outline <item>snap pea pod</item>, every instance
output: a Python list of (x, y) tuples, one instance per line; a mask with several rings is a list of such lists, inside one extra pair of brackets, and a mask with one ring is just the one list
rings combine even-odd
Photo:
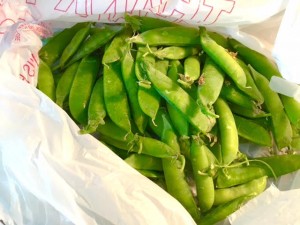
[(241, 116), (248, 118), (253, 118), (251, 119), (260, 118), (269, 117), (272, 115), (269, 113), (264, 111), (258, 107), (257, 107), (250, 109), (244, 107), (230, 102), (228, 102), (228, 104), (233, 113), (234, 113)]
[[(241, 57), (246, 63), (251, 65), (255, 70), (264, 76), (269, 80), (270, 80), (272, 76), (277, 76), (282, 77), (282, 76), (276, 64), (270, 59), (261, 53), (252, 49), (248, 47), (242, 43), (232, 38), (228, 38), (228, 42), (233, 49), (238, 52), (239, 57)], [(300, 126), (300, 103), (295, 100), (294, 98), (282, 95), (279, 95), (284, 106), (284, 108), (291, 123)]]
[(233, 50), (237, 52), (238, 56), (247, 64), (249, 64), (257, 71), (265, 76), (269, 80), (270, 80), (272, 76), (278, 76), (282, 77), (275, 63), (271, 61), (271, 60), (261, 53), (250, 48), (233, 38), (229, 37), (228, 38), (228, 42), (230, 46)]
[(237, 58), (237, 61), (240, 65), (244, 71), (247, 79), (246, 87), (237, 87), (244, 93), (250, 97), (254, 100), (259, 104), (262, 104), (264, 101), (263, 95), (261, 93), (258, 89), (253, 79), (250, 71), (248, 66), (241, 60)]
[(230, 80), (226, 79), (224, 82), (224, 86), (223, 84), (220, 94), (220, 96), (224, 99), (225, 99), (229, 102), (231, 102), (237, 105), (241, 106), (250, 110), (257, 108), (258, 104), (251, 98), (238, 89)]
[(86, 133), (91, 133), (95, 132), (99, 124), (104, 124), (105, 122), (104, 120), (106, 116), (106, 110), (104, 101), (103, 82), (103, 76), (101, 76), (96, 82), (93, 88), (90, 99), (88, 107), (88, 121), (87, 125), (82, 128), (80, 132), (83, 134)]
[(113, 137), (114, 140), (122, 141), (126, 141), (130, 142), (134, 140), (135, 137), (133, 133), (129, 133), (125, 130), (120, 127), (109, 118), (106, 118), (104, 124), (100, 124), (97, 128), (97, 132), (98, 132), (102, 135), (104, 135), (110, 137), (110, 136)]
[(159, 18), (144, 16), (136, 16), (138, 15), (131, 16), (127, 14), (125, 16), (125, 22), (129, 24), (132, 28), (134, 31), (143, 32), (157, 28), (165, 27), (169, 27), (173, 26), (177, 27), (180, 26), (179, 24), (165, 20), (159, 19)]
[(51, 100), (55, 101), (55, 84), (53, 74), (49, 66), (41, 59), (40, 60), (39, 64), (38, 77), (37, 88), (50, 98)]
[(262, 126), (248, 119), (235, 115), (234, 114), (234, 118), (238, 132), (238, 135), (243, 138), (253, 143), (255, 143), (259, 145), (264, 146), (272, 147), (273, 143), (271, 132), (267, 130)]
[(144, 176), (150, 179), (157, 179), (162, 178), (164, 177), (163, 173), (159, 171), (147, 170), (135, 169)]
[(277, 178), (283, 175), (294, 172), (300, 169), (300, 154), (287, 154), (285, 155), (272, 155), (270, 156), (253, 158), (253, 160), (249, 160), (250, 166), (257, 166), (265, 170), (267, 176), (269, 177), (273, 177)]
[(148, 122), (148, 118), (147, 116), (142, 110), (138, 101), (138, 91), (139, 87), (137, 81), (138, 81), (135, 75), (135, 61), (130, 51), (130, 47), (128, 43), (126, 46), (127, 48), (121, 60), (122, 77), (127, 92), (132, 116), (135, 124), (140, 132), (143, 134), (146, 128)]
[(111, 119), (115, 123), (120, 127), (130, 133), (131, 131), (131, 117), (130, 110), (127, 93), (125, 87), (124, 83), (121, 76), (121, 67), (120, 62), (115, 62), (104, 66), (103, 71), (103, 82), (104, 98), (105, 106), (107, 114)]
[(184, 168), (184, 156), (180, 155), (177, 159), (171, 160), (163, 160), (163, 166), (167, 187), (167, 191), (173, 195), (186, 209), (190, 214), (196, 222), (200, 220), (200, 214), (195, 201), (192, 194), (189, 186), (185, 179)]
[(187, 88), (191, 88), (191, 87), (196, 80), (200, 77), (200, 74), (201, 66), (199, 58), (196, 56), (190, 56), (186, 58), (185, 58), (183, 63), (184, 69), (184, 74), (180, 75), (180, 79), (178, 79), (178, 82)]
[(172, 127), (171, 122), (166, 111), (161, 109), (159, 117), (157, 123), (160, 127), (158, 132), (161, 132), (161, 141), (168, 145), (177, 152), (179, 158), (173, 159), (162, 159), (162, 163), (164, 174), (167, 190), (170, 194), (180, 202), (191, 215), (195, 221), (198, 221), (200, 217), (200, 214), (193, 196), (190, 188), (186, 180), (184, 171), (185, 167), (185, 157), (180, 154), (180, 148), (177, 137)]
[(153, 157), (163, 158), (167, 158), (171, 159), (178, 157), (178, 153), (177, 149), (172, 148), (168, 145), (161, 141), (150, 137), (147, 137), (139, 136), (139, 138), (141, 145), (141, 150), (137, 152), (155, 156)]
[(77, 31), (73, 38), (72, 39), (68, 44), (63, 51), (59, 61), (59, 65), (62, 69), (63, 68), (65, 64), (76, 52), (82, 43), (87, 37), (89, 34), (91, 23), (88, 23), (85, 27)]
[(279, 150), (290, 145), (292, 140), (292, 128), (289, 120), (284, 110), (284, 107), (282, 103), (278, 94), (272, 90), (269, 86), (269, 82), (266, 77), (265, 77), (256, 71), (250, 66), (251, 72), (255, 82), (265, 99), (264, 103), (267, 109), (271, 114), (272, 128), (274, 136), (275, 141)]
[(227, 188), (246, 183), (258, 178), (262, 177), (267, 175), (266, 170), (257, 166), (242, 166), (240, 167), (233, 167), (223, 168), (218, 171), (217, 176), (215, 180), (215, 184), (216, 188)]
[(199, 48), (191, 46), (186, 47), (176, 46), (167, 46), (169, 47), (165, 47), (152, 52), (150, 53), (152, 54), (156, 57), (160, 59), (179, 60), (185, 59), (186, 58), (190, 56), (193, 56), (199, 53)]
[(99, 48), (103, 46), (111, 40), (122, 28), (122, 27), (103, 26), (105, 27), (98, 28), (99, 30), (93, 34), (81, 44), (79, 48), (76, 52), (65, 65), (65, 67), (66, 67), (88, 55), (92, 53), (98, 49)]
[(267, 176), (264, 176), (257, 178), (250, 181), (246, 183), (235, 186), (234, 187), (224, 188), (215, 189), (215, 196), (214, 205), (220, 205), (231, 201), (237, 198), (248, 195), (253, 194), (257, 195), (261, 193), (265, 190), (267, 183)]
[(61, 107), (63, 107), (64, 102), (66, 101), (69, 95), (72, 84), (80, 62), (76, 62), (67, 68), (66, 69), (63, 73), (60, 80), (59, 81), (56, 88), (56, 104)]
[(138, 93), (138, 102), (140, 107), (145, 114), (150, 117), (152, 121), (155, 119), (157, 111), (158, 111), (160, 104), (161, 97), (160, 96), (157, 92), (149, 83), (146, 76), (147, 76), (142, 69), (141, 70), (140, 64), (142, 60), (146, 60), (150, 63), (155, 64), (155, 58), (150, 54), (148, 54), (148, 52), (147, 48), (143, 47), (139, 47), (138, 50), (136, 57), (135, 64), (135, 72), (136, 76), (139, 81), (138, 84), (139, 84)]
[(214, 105), (215, 110), (217, 114), (218, 116), (219, 114), (218, 123), (219, 131), (220, 135), (221, 151), (222, 156), (221, 163), (224, 165), (228, 165), (233, 162), (236, 158), (239, 151), (239, 144), (238, 133), (235, 121), (232, 113), (228, 105), (223, 99), (219, 97), (216, 101)]
[(292, 150), (299, 151), (300, 149), (300, 132), (299, 128), (294, 125), (292, 125), (293, 137), (292, 136), (291, 148)]
[(211, 31), (207, 31), (208, 35), (218, 44), (224, 48), (226, 49), (230, 49), (230, 46), (227, 40), (227, 37), (224, 35), (218, 32)]
[(209, 151), (205, 145), (199, 140), (195, 139), (192, 139), (191, 142), (190, 156), (192, 164), (193, 171), (196, 187), (196, 188), (198, 203), (201, 212), (205, 212), (212, 208), (214, 201), (215, 196), (214, 193), (214, 186), (213, 177), (208, 174), (208, 171), (211, 165), (210, 164), (207, 154), (207, 150)]
[(79, 65), (74, 78), (72, 84), (69, 95), (69, 104), (70, 112), (72, 116), (75, 120), (81, 124), (87, 124), (87, 117), (88, 105), (94, 84), (98, 75), (100, 67), (100, 63), (96, 55), (88, 55), (82, 59)]
[(143, 45), (156, 46), (199, 46), (199, 34), (198, 30), (194, 28), (186, 27), (178, 26), (180, 27), (165, 27), (152, 29), (136, 35), (129, 39), (129, 42)]
[[(173, 131), (173, 127), (169, 121), (171, 121), (169, 115), (164, 107), (160, 107), (157, 113), (157, 115), (154, 121), (154, 123), (149, 123), (149, 127), (155, 134), (156, 135), (161, 139), (161, 138), (163, 134), (164, 130), (169, 129)], [(168, 122), (165, 122), (166, 121)]]
[[(168, 114), (169, 112), (170, 119), (174, 127), (174, 128), (180, 137), (180, 140), (185, 137), (188, 137), (189, 133), (189, 124), (187, 120), (182, 113), (178, 110), (172, 105), (168, 103), (166, 103)], [(179, 60), (171, 60), (169, 69), (167, 73), (167, 76), (171, 78), (176, 83), (179, 76), (178, 73), (183, 73), (183, 68)]]
[(130, 29), (126, 28), (121, 31), (121, 32), (117, 34), (112, 38), (111, 42), (109, 42), (108, 46), (105, 50), (102, 59), (102, 64), (107, 64), (115, 62), (121, 59), (125, 53), (128, 49), (128, 45), (126, 41), (132, 34), (132, 32)]
[(162, 160), (159, 158), (153, 157), (148, 155), (133, 153), (135, 154), (132, 154), (125, 159), (124, 160), (127, 164), (136, 169), (141, 170), (159, 171), (163, 171), (162, 164)]
[(142, 65), (151, 83), (160, 95), (168, 102), (178, 109), (187, 119), (191, 124), (201, 132), (205, 133), (211, 130), (215, 123), (215, 119), (203, 114), (200, 108), (197, 104), (195, 100), (175, 82), (168, 77), (164, 74), (159, 71), (150, 63), (143, 61)]
[(206, 53), (211, 57), (220, 68), (224, 70), (227, 75), (232, 78), (232, 79), (238, 86), (242, 87), (246, 87), (247, 80), (244, 71), (238, 63), (236, 59), (225, 49), (221, 46), (216, 43), (207, 33), (206, 28), (202, 27), (200, 27), (200, 40), (201, 46)]
[(214, 115), (214, 111), (212, 106), (219, 96), (224, 82), (224, 78), (225, 74), (224, 73), (214, 62), (209, 56), (207, 56), (204, 64), (202, 73), (198, 81), (197, 86), (197, 102), (205, 113), (206, 111), (208, 115), (209, 114)]
[(77, 23), (71, 27), (63, 30), (56, 34), (41, 48), (39, 52), (39, 56), (44, 62), (50, 66), (51, 66), (58, 60), (65, 48), (70, 42), (78, 30), (79, 30), (86, 26), (88, 24), (85, 22), (81, 23)]
[[(172, 159), (178, 157), (178, 151), (170, 147), (170, 146), (159, 140), (151, 137), (142, 136), (138, 135), (134, 135), (131, 133), (128, 134), (126, 131), (121, 129), (117, 126), (116, 132), (112, 132), (112, 130), (108, 129), (102, 130), (98, 128), (104, 125), (100, 125), (96, 130), (101, 134), (98, 139), (105, 142), (110, 145), (112, 145), (120, 149), (121, 149), (151, 156), (159, 158), (168, 158)], [(106, 122), (104, 126), (107, 124)], [(125, 136), (123, 136), (124, 134), (125, 132)], [(121, 139), (118, 137), (122, 137)], [(117, 138), (116, 136), (117, 133)]]
[(240, 197), (233, 200), (224, 204), (218, 206), (209, 211), (208, 213), (203, 216), (198, 224), (199, 225), (213, 225), (223, 220), (228, 216), (236, 211), (245, 204), (251, 199), (255, 197), (254, 193), (250, 195)]

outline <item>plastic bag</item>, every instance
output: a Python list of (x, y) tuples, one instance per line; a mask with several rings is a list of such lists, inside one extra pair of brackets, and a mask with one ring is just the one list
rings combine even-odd
[[(134, 14), (158, 17), (192, 26), (205, 25), (211, 28), (236, 37), (258, 50), (271, 55), (275, 37), (257, 38), (258, 21), (267, 26), (272, 23), (272, 34), (276, 35), (283, 13), (279, 14), (287, 6), (287, 1), (255, 0), (250, 2), (230, 0), (215, 1), (175, 0), (144, 0), (124, 1), (110, 0), (98, 2), (91, 0), (29, 0), (23, 1), (5, 0), (0, 3), (1, 38), (0, 49), (1, 54), (0, 63), (1, 72), (0, 81), (0, 119), (2, 123), (0, 129), (0, 175), (1, 179), (0, 192), (0, 218), (7, 224), (59, 224), (63, 225), (76, 224), (180, 224), (194, 225), (193, 220), (178, 202), (159, 187), (128, 166), (91, 135), (78, 135), (78, 128), (65, 112), (59, 108), (47, 97), (35, 88), (36, 84), (38, 64), (38, 50), (42, 45), (41, 38), (49, 36), (55, 31), (80, 21), (91, 20), (99, 22), (123, 22), (123, 11)], [(288, 181), (298, 179), (293, 177)], [(300, 188), (298, 184), (294, 188)]]

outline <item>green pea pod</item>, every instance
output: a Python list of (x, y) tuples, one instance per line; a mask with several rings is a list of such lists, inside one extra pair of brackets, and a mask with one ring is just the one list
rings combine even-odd
[(251, 120), (235, 115), (234, 116), (234, 117), (238, 132), (239, 136), (251, 142), (259, 145), (264, 146), (272, 147), (273, 143), (272, 139), (271, 132), (267, 130), (262, 126), (257, 123), (256, 123)]
[(127, 45), (127, 50), (121, 60), (122, 74), (122, 76), (128, 96), (131, 112), (134, 122), (138, 129), (143, 134), (145, 130), (148, 122), (148, 119), (146, 115), (142, 110), (138, 101), (138, 89), (139, 91), (138, 81), (135, 75), (135, 63), (134, 59), (131, 54), (129, 47), (129, 45)]
[(136, 57), (135, 66), (135, 72), (136, 76), (139, 81), (138, 84), (139, 84), (138, 93), (138, 102), (143, 112), (152, 119), (152, 122), (155, 118), (158, 110), (160, 106), (161, 97), (160, 96), (154, 88), (150, 85), (148, 79), (147, 81), (147, 76), (140, 66), (141, 61), (144, 60), (152, 64), (155, 64), (155, 58), (150, 54), (146, 54), (148, 53), (148, 49), (144, 47), (139, 47), (138, 50)]
[(183, 161), (184, 157), (182, 156), (176, 159), (167, 160), (167, 159), (163, 160), (163, 165), (165, 180), (166, 178), (167, 191), (181, 203), (190, 214), (195, 221), (199, 221), (200, 217), (200, 214), (195, 201), (192, 194), (189, 186), (185, 178), (183, 165)]
[(115, 27), (104, 26), (104, 27), (99, 28), (99, 32), (96, 32), (92, 35), (81, 44), (79, 48), (76, 52), (70, 59), (68, 63), (64, 66), (66, 67), (77, 61), (90, 54), (97, 50), (99, 48), (103, 46), (111, 40), (121, 29), (120, 27), (115, 28)]
[(156, 135), (161, 139), (163, 134), (164, 130), (169, 129), (173, 131), (173, 127), (172, 127), (170, 118), (168, 113), (165, 108), (161, 107), (160, 107), (157, 113), (157, 115), (154, 121), (154, 123), (149, 123), (149, 127), (154, 133)]
[(61, 55), (59, 64), (62, 69), (66, 63), (76, 52), (82, 43), (87, 37), (89, 34), (91, 23), (88, 23), (87, 26), (77, 31), (76, 33), (70, 42), (65, 48)]
[(222, 161), (221, 161), (223, 165), (228, 165), (235, 160), (239, 151), (239, 142), (238, 133), (235, 121), (232, 113), (228, 105), (222, 98), (218, 98), (215, 103), (214, 106), (216, 112), (219, 116), (218, 121), (218, 127), (219, 127), (221, 147)]
[(134, 149), (135, 143), (132, 143), (125, 140), (117, 140), (110, 136), (107, 136), (102, 134), (98, 139), (103, 143), (108, 146), (113, 146), (113, 148), (116, 148), (121, 150), (126, 151), (127, 155), (128, 154), (132, 152), (135, 152), (135, 147)]
[(265, 170), (257, 166), (243, 166), (241, 167), (233, 167), (223, 168), (219, 170), (217, 176), (215, 180), (215, 184), (216, 188), (227, 188), (246, 183), (258, 178), (262, 177), (267, 175)]
[(38, 73), (38, 77), (37, 88), (54, 101), (55, 101), (55, 84), (53, 74), (49, 66), (41, 59), (40, 60)]
[(257, 107), (250, 109), (230, 102), (228, 102), (228, 106), (229, 105), (232, 112), (236, 114), (247, 118), (253, 118), (251, 119), (260, 118), (270, 117), (272, 115), (269, 113), (264, 111), (258, 107)]
[(184, 65), (184, 74), (180, 75), (180, 79), (178, 79), (178, 82), (187, 88), (191, 88), (191, 87), (198, 78), (199, 80), (201, 67), (199, 58), (196, 56), (190, 56), (186, 58), (185, 58), (183, 63)]
[(151, 179), (159, 179), (164, 177), (163, 173), (159, 171), (146, 170), (142, 170), (138, 169), (136, 170), (141, 173), (144, 176)]
[(205, 133), (211, 130), (215, 123), (215, 118), (212, 118), (202, 113), (195, 100), (175, 82), (164, 74), (157, 70), (152, 64), (145, 61), (142, 64), (143, 68), (147, 74), (147, 75), (153, 86), (162, 97), (168, 102), (178, 109), (187, 119), (191, 124), (201, 132)]
[(229, 44), (227, 40), (227, 37), (220, 33), (219, 32), (207, 31), (207, 32), (210, 37), (211, 38), (219, 45), (226, 49), (229, 49), (230, 48)]
[(139, 138), (142, 148), (141, 146), (141, 151), (138, 152), (142, 153), (154, 156), (154, 157), (163, 158), (167, 158), (171, 159), (178, 157), (178, 150), (170, 147), (170, 146), (161, 141), (158, 140), (150, 137), (146, 137), (140, 136)]
[(184, 156), (180, 155), (180, 148), (177, 137), (172, 127), (171, 122), (166, 111), (160, 108), (158, 116), (157, 123), (158, 129), (154, 128), (153, 130), (157, 129), (157, 133), (159, 133), (162, 141), (172, 148), (179, 156), (176, 158), (170, 158), (162, 159), (162, 163), (167, 190), (172, 196), (178, 200), (196, 221), (198, 221), (200, 216), (197, 206), (189, 186), (185, 178), (184, 167), (185, 169), (185, 160)]
[(213, 205), (215, 196), (214, 193), (214, 186), (213, 177), (212, 177), (206, 172), (208, 171), (210, 167), (210, 163), (207, 154), (207, 150), (204, 148), (208, 148), (200, 141), (195, 139), (192, 139), (190, 154), (195, 182), (197, 194), (198, 204), (200, 208), (201, 212), (205, 212), (209, 210), (210, 210)]
[(106, 110), (104, 101), (103, 82), (103, 76), (101, 76), (96, 82), (93, 88), (90, 99), (88, 107), (88, 121), (87, 125), (82, 128), (80, 132), (83, 134), (87, 133), (91, 133), (95, 132), (99, 124), (103, 124), (105, 123), (104, 119), (106, 116)]
[(177, 27), (181, 25), (165, 20), (159, 19), (159, 18), (143, 16), (135, 16), (137, 15), (131, 16), (127, 14), (125, 16), (125, 21), (131, 26), (134, 31), (143, 32), (157, 28), (165, 27), (169, 27), (173, 26)]
[(286, 113), (291, 123), (299, 128), (300, 128), (300, 103), (298, 102), (292, 97), (287, 96), (283, 95), (279, 95), (283, 105)]
[(299, 151), (300, 149), (300, 129), (294, 125), (292, 125), (293, 135), (291, 145), (291, 149), (297, 151)]
[(236, 211), (245, 204), (251, 199), (255, 197), (254, 193), (250, 195), (240, 197), (233, 200), (229, 202), (218, 206), (209, 211), (208, 213), (203, 216), (198, 224), (199, 225), (213, 225), (227, 218), (228, 216)]
[(100, 124), (97, 128), (97, 132), (104, 136), (110, 137), (117, 141), (126, 141), (129, 143), (133, 141), (135, 137), (133, 133), (129, 133), (125, 130), (121, 128), (109, 118), (106, 118), (104, 124)]
[(172, 159), (178, 157), (178, 150), (172, 148), (168, 145), (161, 141), (154, 138), (150, 137), (135, 135), (124, 130), (119, 127), (113, 123), (108, 125), (108, 121), (104, 125), (100, 125), (96, 130), (102, 135), (99, 135), (99, 140), (107, 143), (121, 149), (128, 151), (132, 151), (141, 154), (143, 154), (159, 158), (168, 158)]
[(242, 87), (246, 87), (247, 80), (244, 71), (238, 63), (236, 59), (225, 49), (221, 46), (216, 43), (207, 33), (206, 28), (202, 27), (200, 27), (200, 42), (203, 49), (221, 69), (223, 69), (227, 75), (231, 77), (234, 82), (239, 86)]
[(132, 154), (125, 159), (124, 160), (127, 164), (136, 169), (141, 170), (161, 171), (163, 171), (162, 164), (162, 160), (159, 158), (153, 157), (148, 155), (133, 153), (135, 154)]
[(292, 140), (292, 128), (289, 120), (284, 110), (284, 107), (282, 103), (278, 94), (272, 90), (269, 86), (269, 81), (262, 75), (256, 71), (250, 66), (251, 72), (257, 86), (261, 92), (265, 99), (264, 103), (267, 109), (271, 113), (273, 133), (275, 141), (279, 150), (290, 145)]
[(39, 52), (39, 56), (44, 62), (50, 66), (52, 66), (59, 58), (66, 47), (70, 42), (78, 30), (82, 29), (83, 28), (88, 24), (84, 22), (85, 23), (78, 23), (71, 27), (63, 30), (56, 34), (41, 48)]
[(253, 160), (249, 160), (250, 166), (257, 166), (265, 170), (267, 176), (270, 177), (274, 177), (276, 178), (286, 174), (294, 172), (300, 169), (300, 155), (298, 154), (289, 154), (285, 155), (272, 155), (270, 156), (253, 158)]
[[(168, 114), (169, 112), (170, 119), (174, 127), (174, 128), (180, 137), (180, 139), (183, 139), (184, 137), (188, 137), (189, 133), (189, 123), (182, 113), (172, 105), (168, 103), (166, 103)], [(167, 76), (171, 78), (174, 82), (177, 82), (180, 72), (182, 75), (183, 71), (183, 67), (180, 62), (181, 61), (175, 60), (171, 60), (169, 69), (167, 73)], [(183, 155), (187, 156), (186, 154)]]
[(245, 73), (247, 80), (247, 86), (245, 87), (237, 87), (244, 93), (250, 97), (254, 100), (259, 104), (262, 104), (264, 101), (263, 95), (261, 93), (258, 89), (253, 79), (249, 68), (242, 60), (238, 59), (237, 60), (237, 61), (243, 69)]
[(100, 68), (100, 63), (98, 57), (95, 55), (88, 55), (82, 59), (79, 65), (74, 78), (72, 84), (69, 95), (69, 104), (70, 112), (72, 116), (75, 120), (81, 124), (86, 124), (87, 122), (88, 105), (93, 88)]
[(282, 77), (275, 63), (271, 61), (271, 60), (261, 53), (250, 48), (233, 38), (228, 37), (228, 42), (231, 48), (236, 51), (238, 56), (247, 64), (249, 64), (257, 71), (267, 77), (268, 80), (270, 80), (272, 76), (278, 76)]
[(169, 47), (165, 47), (152, 52), (151, 53), (156, 57), (160, 59), (179, 60), (181, 60), (191, 56), (193, 56), (199, 53), (199, 48), (191, 46), (186, 47), (176, 46), (167, 46)]
[(227, 80), (225, 80), (221, 90), (220, 95), (221, 97), (229, 102), (233, 103), (237, 105), (241, 106), (250, 110), (257, 108), (258, 104), (251, 98), (238, 89), (231, 81)]
[(205, 112), (212, 115), (214, 114), (212, 106), (219, 96), (224, 82), (224, 78), (225, 74), (223, 72), (214, 62), (211, 58), (207, 56), (204, 64), (202, 74), (199, 79), (198, 81), (197, 88), (197, 102), (204, 112)]
[[(228, 41), (230, 45), (238, 54), (238, 56), (242, 58), (246, 63), (251, 65), (255, 70), (264, 76), (269, 80), (270, 80), (272, 76), (277, 76), (282, 77), (281, 73), (275, 63), (270, 59), (261, 53), (250, 48), (238, 41), (232, 38), (229, 38)], [(295, 100), (294, 98), (282, 95), (279, 95), (281, 99), (288, 117), (291, 123), (300, 126), (300, 103)]]
[(235, 199), (243, 196), (247, 196), (251, 194), (253, 194), (257, 195), (261, 193), (265, 190), (267, 183), (267, 176), (262, 176), (262, 177), (254, 179), (246, 183), (238, 185), (233, 187), (216, 189), (215, 192), (215, 196), (214, 205), (220, 205), (231, 201)]
[(105, 49), (104, 54), (102, 58), (102, 63), (105, 64), (115, 62), (121, 59), (127, 50), (128, 49), (128, 45), (126, 42), (127, 39), (132, 35), (132, 31), (129, 29), (124, 29), (124, 30), (115, 36), (109, 44), (107, 48)]
[(66, 69), (63, 73), (61, 78), (58, 83), (56, 89), (56, 104), (61, 107), (63, 107), (64, 102), (67, 100), (71, 89), (72, 84), (80, 62), (79, 61), (75, 63), (66, 68)]
[(160, 106), (160, 96), (154, 88), (152, 86), (150, 89), (143, 86), (139, 86), (138, 93), (138, 102), (140, 106), (140, 107), (145, 114), (150, 117), (152, 121), (155, 119), (157, 112)]
[(103, 71), (103, 82), (104, 97), (105, 107), (108, 115), (111, 119), (114, 122), (120, 127), (128, 132), (131, 132), (131, 120), (130, 109), (126, 90), (121, 75), (121, 66), (119, 62), (115, 62), (104, 66)]
[(189, 27), (184, 27), (180, 26), (178, 27), (165, 27), (152, 29), (139, 34), (129, 39), (130, 42), (133, 43), (144, 45), (155, 46), (195, 46), (199, 45), (199, 33), (197, 29)]

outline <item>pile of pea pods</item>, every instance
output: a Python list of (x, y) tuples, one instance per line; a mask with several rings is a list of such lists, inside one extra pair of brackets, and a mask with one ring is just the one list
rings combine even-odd
[[(199, 225), (215, 224), (234, 212), (251, 199), (263, 192), (267, 186), (267, 181), (295, 171), (300, 168), (300, 127), (300, 104), (292, 98), (276, 93), (269, 88), (270, 76), (281, 76), (275, 64), (267, 57), (232, 38), (209, 30), (204, 27), (188, 27), (155, 18), (126, 15), (124, 24), (100, 24), (89, 22), (82, 22), (60, 31), (46, 41), (39, 53), (40, 61), (37, 87), (68, 113), (71, 118), (79, 125), (81, 134), (92, 134), (106, 145), (132, 167), (164, 189), (181, 203)], [(269, 150), (268, 156), (253, 159), (240, 150), (240, 143), (249, 143)]]

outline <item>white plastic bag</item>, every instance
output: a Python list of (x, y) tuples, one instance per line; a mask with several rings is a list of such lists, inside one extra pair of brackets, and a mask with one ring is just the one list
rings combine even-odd
[[(54, 31), (76, 22), (90, 20), (101, 22), (123, 22), (123, 11), (140, 15), (154, 16), (193, 26), (204, 25), (234, 36), (271, 56), (275, 38), (257, 38), (258, 22), (268, 23), (268, 19), (276, 22), (273, 30), (275, 36), (283, 14), (277, 14), (286, 8), (288, 1), (258, 0), (249, 1), (221, 0), (198, 1), (194, 0), (136, 0), (130, 1), (108, 0), (99, 2), (94, 0), (29, 0), (23, 1), (5, 0), (0, 3), (0, 29), (1, 33), (0, 54), (0, 122), (0, 179), (0, 218), (7, 224), (59, 224), (63, 225), (76, 224), (150, 224), (194, 225), (193, 220), (178, 202), (159, 187), (131, 168), (93, 137), (89, 135), (78, 135), (78, 128), (65, 112), (59, 108), (47, 97), (35, 88), (37, 76), (38, 50), (42, 45), (41, 38), (48, 36)], [(299, 184), (293, 188), (300, 188)]]

